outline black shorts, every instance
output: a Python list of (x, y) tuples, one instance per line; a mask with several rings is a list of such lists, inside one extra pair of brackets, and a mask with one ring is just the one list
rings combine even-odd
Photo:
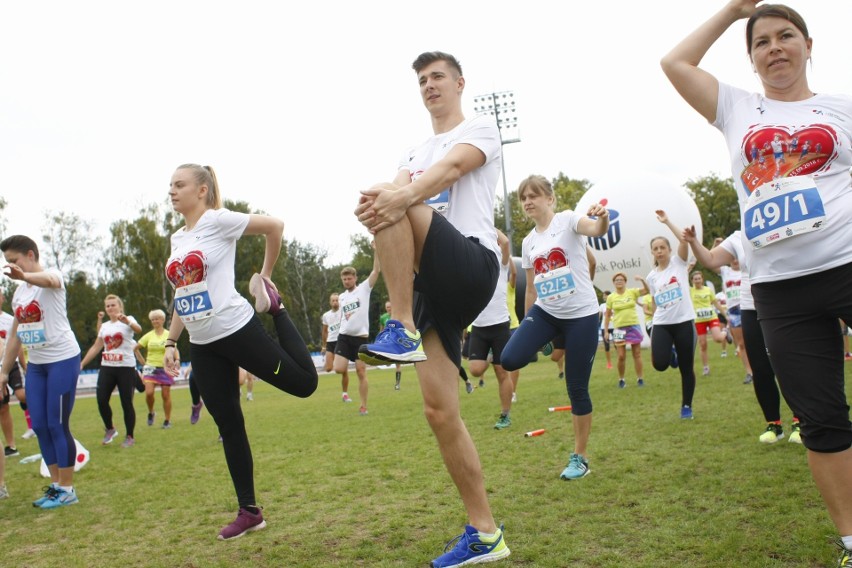
[(551, 342), (554, 350), (558, 349), (561, 350), (565, 350), (565, 339), (563, 334), (559, 334), (553, 338)]
[(765, 343), (783, 395), (794, 414), (800, 419), (803, 444), (810, 450), (821, 452), (838, 452), (852, 448), (852, 426), (845, 391), (843, 340), (839, 318), (849, 322), (852, 317), (852, 263), (817, 273), (780, 281), (751, 284), (759, 321), (764, 335)]
[(423, 335), (430, 327), (435, 329), (450, 360), (458, 367), (461, 363), (462, 332), (475, 319), (491, 300), (499, 274), (497, 254), (479, 243), (478, 239), (465, 237), (453, 225), (437, 212), (433, 212), (432, 220), (424, 244), (420, 260), (419, 272), (415, 274), (414, 323)]
[(334, 353), (343, 357), (350, 361), (355, 362), (359, 361), (358, 352), (360, 346), (368, 343), (368, 337), (359, 337), (340, 334), (336, 343)]
[(326, 342), (326, 352), (329, 353), (335, 354), (336, 353), (336, 349), (337, 341), (328, 341), (330, 342)]
[(480, 327), (474, 326), (470, 335), (470, 349), (469, 360), (486, 360), (490, 350), (492, 357), (492, 364), (496, 365), (500, 365), (502, 352), (510, 337), (509, 321), (489, 326)]
[(17, 363), (15, 363), (9, 373), (8, 378), (8, 387), (0, 399), (0, 405), (7, 404), (10, 402), (12, 394), (16, 391), (24, 388), (23, 377), (19, 367)]

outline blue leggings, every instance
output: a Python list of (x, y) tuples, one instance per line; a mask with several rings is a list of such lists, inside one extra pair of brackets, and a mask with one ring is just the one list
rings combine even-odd
[(592, 413), (592, 403), (588, 388), (593, 364), (597, 350), (599, 321), (597, 313), (583, 317), (571, 319), (562, 319), (552, 316), (538, 306), (534, 304), (503, 350), (501, 360), (503, 368), (507, 371), (513, 371), (526, 366), (539, 349), (558, 335), (563, 334), (565, 343), (565, 378), (573, 415), (583, 416)]
[(76, 446), (69, 427), (69, 419), (73, 408), (80, 368), (80, 354), (62, 361), (44, 364), (29, 363), (26, 376), (25, 389), (33, 429), (36, 434), (43, 459), (48, 466), (55, 464), (62, 468), (75, 466)]

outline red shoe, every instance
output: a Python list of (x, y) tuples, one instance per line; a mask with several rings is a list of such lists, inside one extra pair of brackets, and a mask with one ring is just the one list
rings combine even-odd
[(612, 369), (612, 364), (611, 362), (607, 362), (607, 364), (606, 368), (608, 369)]
[(247, 509), (241, 507), (235, 520), (221, 530), (218, 536), (218, 540), (227, 540), (240, 537), (249, 532), (264, 529), (266, 525), (261, 511), (258, 507), (258, 514), (253, 513)]

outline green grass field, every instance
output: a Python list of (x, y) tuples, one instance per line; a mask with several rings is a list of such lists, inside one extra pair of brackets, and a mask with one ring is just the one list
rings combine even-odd
[[(424, 418), (414, 370), (406, 366), (400, 391), (393, 391), (393, 370), (370, 370), (370, 416), (359, 417), (355, 373), (350, 390), (356, 402), (343, 405), (337, 375), (322, 375), (317, 393), (306, 401), (292, 398), (259, 381), (253, 402), (242, 401), (254, 454), (257, 494), (269, 527), (228, 543), (216, 540), (217, 531), (236, 516), (236, 501), (213, 421), (205, 410), (198, 425), (189, 425), (189, 390), (174, 390), (173, 429), (162, 431), (159, 393), (156, 426), (146, 427), (144, 398), (136, 396), (137, 444), (133, 449), (101, 445), (102, 429), (94, 398), (78, 398), (72, 419), (72, 432), (91, 452), (91, 462), (74, 478), (81, 503), (50, 512), (30, 506), (46, 482), (34, 465), (7, 459), (6, 478), (12, 498), (0, 502), (1, 567), (225, 567), (424, 566), (442, 552), (445, 542), (462, 531), (467, 518)], [(510, 429), (493, 430), (499, 411), (496, 380), (489, 370), (485, 387), (469, 395), (458, 382), (464, 419), (479, 449), (495, 519), (503, 524), (512, 556), (498, 565), (536, 567), (833, 567), (837, 554), (829, 539), (837, 536), (807, 469), (804, 447), (785, 441), (766, 446), (756, 441), (765, 426), (751, 386), (742, 384), (743, 368), (735, 357), (720, 358), (718, 345), (711, 349), (712, 376), (698, 378), (693, 422), (679, 419), (680, 381), (676, 371), (654, 372), (645, 350), (646, 387), (638, 389), (628, 360), (628, 389), (616, 389), (616, 370), (607, 370), (602, 350), (596, 359), (591, 388), (595, 411), (589, 455), (591, 475), (571, 483), (558, 479), (573, 447), (570, 414), (548, 412), (548, 407), (568, 404), (564, 382), (557, 380), (555, 363), (542, 359), (522, 371)], [(36, 440), (18, 440), (21, 457), (38, 452)], [(113, 398), (116, 426), (124, 437), (120, 404)], [(525, 431), (546, 428), (543, 436), (524, 438)], [(20, 410), (12, 408), (19, 434), (23, 431)], [(784, 406), (782, 414), (787, 430), (791, 412)]]

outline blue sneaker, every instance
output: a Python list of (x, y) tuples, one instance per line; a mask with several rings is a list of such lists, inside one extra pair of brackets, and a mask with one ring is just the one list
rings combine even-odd
[(419, 331), (413, 334), (405, 329), (401, 322), (391, 319), (386, 324), (384, 329), (376, 338), (374, 343), (362, 345), (359, 349), (359, 358), (369, 364), (379, 365), (391, 362), (415, 363), (427, 360), (423, 350), (421, 338)]
[(547, 342), (541, 349), (541, 353), (545, 356), (550, 356), (552, 353), (554, 349), (553, 343), (551, 342)]
[(32, 506), (39, 508), (47, 501), (52, 498), (57, 491), (54, 485), (52, 484), (43, 488), (44, 495), (38, 499), (32, 502)]
[(680, 415), (681, 419), (689, 419), (689, 420), (693, 419), (693, 413), (691, 407), (689, 406), (684, 405), (681, 409), (681, 413)]
[(511, 426), (511, 420), (508, 415), (501, 414), (497, 422), (494, 426), (495, 429), (501, 430)]
[(566, 480), (570, 480), (579, 479), (586, 476), (590, 471), (588, 466), (588, 462), (581, 454), (572, 453), (568, 464), (560, 476), (561, 479)]
[(674, 346), (672, 346), (672, 352), (670, 364), (670, 367), (675, 369), (679, 367), (679, 364), (676, 350)]
[(451, 540), (445, 547), (445, 553), (431, 562), (430, 567), (435, 568), (449, 568), (471, 564), (491, 562), (510, 556), (510, 550), (505, 544), (503, 536), (503, 524), (497, 531), (492, 539), (486, 540), (481, 537), (479, 532), (472, 526), (466, 525), (465, 532)]
[(66, 491), (61, 488), (55, 488), (53, 494), (45, 502), (40, 505), (40, 509), (52, 509), (64, 506), (79, 503), (78, 498), (74, 489), (72, 487), (71, 491)]

